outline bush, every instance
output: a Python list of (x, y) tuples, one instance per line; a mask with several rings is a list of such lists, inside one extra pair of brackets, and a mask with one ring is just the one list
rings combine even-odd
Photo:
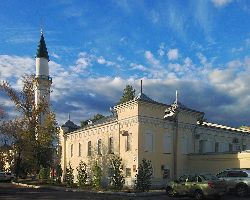
[(92, 170), (93, 171), (92, 184), (95, 189), (99, 189), (101, 186), (102, 171), (100, 166), (99, 166), (97, 162), (95, 162), (95, 163)]
[(138, 173), (136, 174), (135, 187), (136, 190), (141, 192), (148, 191), (150, 189), (151, 183), (152, 174), (153, 170), (152, 168), (151, 161), (144, 159), (143, 159), (141, 164), (139, 165), (138, 169)]
[(68, 187), (72, 187), (74, 184), (74, 180), (73, 169), (71, 165), (71, 163), (69, 163), (67, 168), (66, 169), (65, 180), (67, 188)]
[(77, 168), (77, 173), (78, 171), (77, 177), (77, 181), (78, 187), (83, 188), (86, 183), (87, 179), (87, 169), (86, 171), (87, 165), (82, 161), (80, 161), (79, 166)]
[(40, 181), (44, 182), (48, 181), (50, 173), (50, 172), (49, 168), (40, 167), (40, 170), (38, 176)]
[(116, 156), (114, 156), (110, 161), (110, 167), (111, 165), (110, 171), (111, 169), (110, 174), (110, 183), (111, 187), (117, 190), (121, 190), (122, 189), (125, 182), (124, 177), (122, 174), (121, 164), (122, 160), (120, 157)]
[(60, 164), (59, 163), (56, 167), (56, 181), (57, 183), (61, 183), (62, 172), (63, 172), (62, 168)]

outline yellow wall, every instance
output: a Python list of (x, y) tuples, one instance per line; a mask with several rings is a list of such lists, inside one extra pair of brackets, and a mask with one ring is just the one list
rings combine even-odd
[(221, 154), (215, 154), (195, 155), (190, 155), (188, 156), (188, 160), (189, 172), (194, 173), (213, 173), (215, 174), (225, 169), (230, 168), (249, 168), (250, 166), (250, 153), (248, 152), (243, 152), (241, 153)]

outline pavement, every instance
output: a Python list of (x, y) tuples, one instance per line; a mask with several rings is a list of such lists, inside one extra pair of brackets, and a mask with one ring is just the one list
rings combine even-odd
[(107, 194), (113, 194), (122, 196), (139, 197), (153, 196), (166, 195), (166, 194), (165, 190), (152, 190), (148, 192), (142, 192), (138, 193), (134, 192), (125, 192), (107, 191), (95, 191), (80, 189), (70, 188), (59, 186), (38, 185), (36, 185), (26, 184), (22, 183), (13, 182), (11, 183), (17, 186), (32, 188), (39, 189), (46, 189), (58, 191), (73, 192), (86, 192), (90, 193)]

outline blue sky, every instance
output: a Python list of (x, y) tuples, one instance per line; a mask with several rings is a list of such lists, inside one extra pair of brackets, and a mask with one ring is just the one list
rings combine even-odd
[[(8, 80), (18, 90), (21, 86), (20, 77), (26, 73), (35, 73), (35, 55), (40, 35), (40, 26), (43, 26), (47, 46), (50, 58), (50, 73), (53, 79), (52, 93), (51, 97), (53, 108), (56, 112), (59, 124), (63, 123), (71, 112), (71, 119), (77, 123), (90, 117), (97, 113), (109, 115), (109, 107), (114, 105), (119, 99), (126, 84), (131, 84), (137, 91), (142, 78), (144, 92), (154, 100), (169, 104), (174, 101), (176, 88), (179, 92), (179, 99), (185, 106), (205, 112), (208, 120), (212, 122), (233, 126), (250, 125), (250, 14), (250, 2), (238, 0), (192, 0), (188, 1), (178, 0), (159, 1), (141, 0), (108, 0), (104, 1), (96, 0), (77, 0), (73, 1), (67, 0), (34, 1), (26, 0), (10, 0), (0, 4), (0, 80)], [(0, 98), (0, 104), (14, 115), (8, 98), (1, 93)]]

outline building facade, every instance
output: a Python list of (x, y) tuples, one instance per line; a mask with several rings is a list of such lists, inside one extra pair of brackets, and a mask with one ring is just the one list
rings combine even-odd
[[(203, 121), (204, 117), (204, 113), (186, 107), (176, 100), (175, 104), (169, 105), (159, 103), (151, 99), (141, 92), (141, 93), (132, 100), (114, 107), (112, 115), (94, 123), (82, 128), (77, 127), (73, 122), (69, 120), (61, 127), (60, 136), (60, 142), (62, 155), (61, 162), (64, 173), (69, 163), (71, 163), (76, 178), (76, 168), (81, 160), (85, 162), (90, 168), (93, 161), (97, 161), (103, 169), (104, 182), (108, 182), (108, 160), (115, 154), (120, 156), (123, 162), (122, 166), (125, 178), (125, 184), (131, 186), (137, 173), (137, 168), (143, 158), (151, 161), (153, 169), (153, 185), (158, 186), (162, 186), (167, 179), (173, 179), (185, 173), (194, 172), (197, 166), (192, 165), (192, 156), (198, 155), (207, 157), (209, 155), (233, 154), (250, 149), (250, 133), (246, 130), (233, 128), (210, 123)], [(211, 166), (211, 168), (216, 168), (216, 166)], [(219, 169), (210, 171), (218, 171)]]

